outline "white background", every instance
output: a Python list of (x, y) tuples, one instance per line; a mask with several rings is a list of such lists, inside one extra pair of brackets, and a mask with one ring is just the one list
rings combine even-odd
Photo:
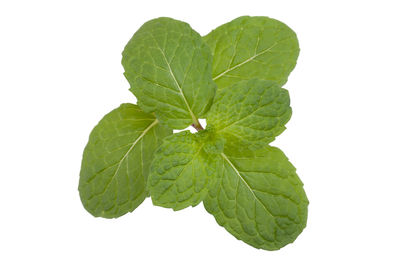
[[(308, 266), (400, 266), (400, 173), (400, 118), (400, 39), (399, 30), (400, 22), (398, 1), (217, 1), (153, 1), (149, 0), (133, 1), (10, 1), (0, 2), (0, 251), (0, 266)], [(273, 143), (282, 149), (297, 168), (310, 200), (308, 226), (295, 242), (279, 251), (271, 252), (255, 249), (237, 240), (220, 227), (201, 205), (178, 212), (152, 206), (149, 198), (133, 213), (112, 220), (93, 218), (81, 205), (77, 189), (82, 152), (90, 132), (102, 116), (123, 102), (136, 102), (124, 77), (120, 62), (122, 49), (135, 31), (147, 20), (161, 16), (167, 16), (186, 21), (203, 36), (212, 29), (241, 15), (263, 15), (282, 20), (297, 32), (301, 48), (298, 64), (285, 87), (290, 90), (293, 115), (285, 132)]]

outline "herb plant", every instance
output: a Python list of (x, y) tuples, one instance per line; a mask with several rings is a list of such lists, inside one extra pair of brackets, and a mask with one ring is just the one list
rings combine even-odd
[[(123, 104), (106, 115), (92, 131), (84, 151), (80, 175), (79, 191), (82, 202), (86, 210), (96, 217), (116, 218), (134, 210), (150, 195), (154, 205), (180, 210), (203, 202), (205, 209), (215, 217), (216, 221), (235, 237), (254, 247), (269, 250), (276, 250), (294, 241), (306, 226), (308, 201), (301, 182), (294, 168), (282, 151), (269, 145), (283, 131), (292, 114), (288, 91), (282, 88), (296, 63), (299, 52), (298, 40), (295, 33), (285, 24), (267, 17), (245, 17), (238, 18), (217, 28), (203, 38), (186, 23), (169, 18), (159, 18), (146, 22), (133, 36), (123, 51), (122, 64), (132, 92), (137, 98), (138, 104)], [(191, 125), (198, 131), (194, 134), (187, 130), (172, 134), (174, 129), (184, 129)], [(208, 124), (204, 130), (198, 118), (206, 118)]]

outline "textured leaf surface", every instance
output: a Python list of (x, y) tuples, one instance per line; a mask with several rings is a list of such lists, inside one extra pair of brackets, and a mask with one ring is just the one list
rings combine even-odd
[(222, 153), (223, 163), (222, 171), (218, 185), (211, 190), (204, 201), (204, 206), (209, 213), (213, 214), (217, 222), (238, 239), (243, 241), (254, 247), (269, 250), (276, 250), (294, 241), (306, 226), (308, 201), (301, 182), (296, 173), (294, 168), (283, 153), (279, 149), (272, 147), (258, 151), (238, 154), (226, 152)]
[(274, 140), (277, 135), (284, 131), (285, 125), (289, 120), (291, 116), (290, 100), (287, 90), (281, 88), (274, 82), (255, 79), (245, 81), (241, 81), (223, 90), (218, 90), (215, 99), (214, 103), (207, 117), (207, 123), (212, 125), (215, 128), (216, 134), (226, 138), (226, 146), (234, 147), (238, 150), (247, 149), (254, 150), (267, 145)]
[(160, 206), (178, 210), (199, 204), (205, 197), (211, 184), (215, 183), (216, 167), (219, 162), (213, 158), (216, 156), (211, 156), (204, 151), (204, 147), (207, 141), (203, 136), (195, 135), (188, 131), (184, 131), (165, 138), (162, 144), (156, 153), (152, 164), (149, 179), (149, 190), (154, 204)]
[(155, 112), (161, 123), (165, 124), (174, 129), (182, 129), (197, 121), (197, 117), (201, 119), (208, 110), (215, 93), (215, 85), (211, 78), (212, 60), (210, 49), (203, 41), (200, 35), (196, 32), (186, 23), (168, 18), (159, 18), (147, 22), (135, 33), (124, 49), (122, 63), (125, 70), (125, 75), (131, 86), (131, 90), (137, 98), (140, 107), (147, 112)]
[(281, 22), (267, 17), (251, 17), (245, 16), (236, 19), (217, 28), (203, 38), (211, 49), (213, 54), (213, 79), (217, 84), (219, 90), (242, 80), (257, 78), (276, 81), (281, 86), (286, 83), (288, 76), (295, 66), (299, 52), (299, 47), (296, 35), (290, 28)]
[(147, 178), (152, 157), (162, 138), (173, 133), (172, 131), (159, 125), (158, 121), (153, 115), (145, 113), (137, 106), (132, 104), (124, 104), (107, 114), (91, 132), (88, 143), (84, 150), (80, 175), (79, 189), (81, 200), (85, 208), (93, 215), (97, 217), (113, 218), (121, 216), (134, 210), (145, 198), (147, 194), (146, 189)]

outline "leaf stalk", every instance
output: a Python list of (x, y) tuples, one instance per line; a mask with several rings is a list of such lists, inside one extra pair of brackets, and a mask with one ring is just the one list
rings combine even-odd
[(192, 128), (193, 126), (198, 132), (204, 130), (204, 129), (198, 120), (196, 118), (196, 121), (192, 124)]

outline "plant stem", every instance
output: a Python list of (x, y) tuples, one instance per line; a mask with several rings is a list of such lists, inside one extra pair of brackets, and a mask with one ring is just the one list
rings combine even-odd
[(196, 122), (192, 124), (192, 128), (193, 127), (198, 131), (204, 130), (204, 129), (198, 120), (196, 118)]

